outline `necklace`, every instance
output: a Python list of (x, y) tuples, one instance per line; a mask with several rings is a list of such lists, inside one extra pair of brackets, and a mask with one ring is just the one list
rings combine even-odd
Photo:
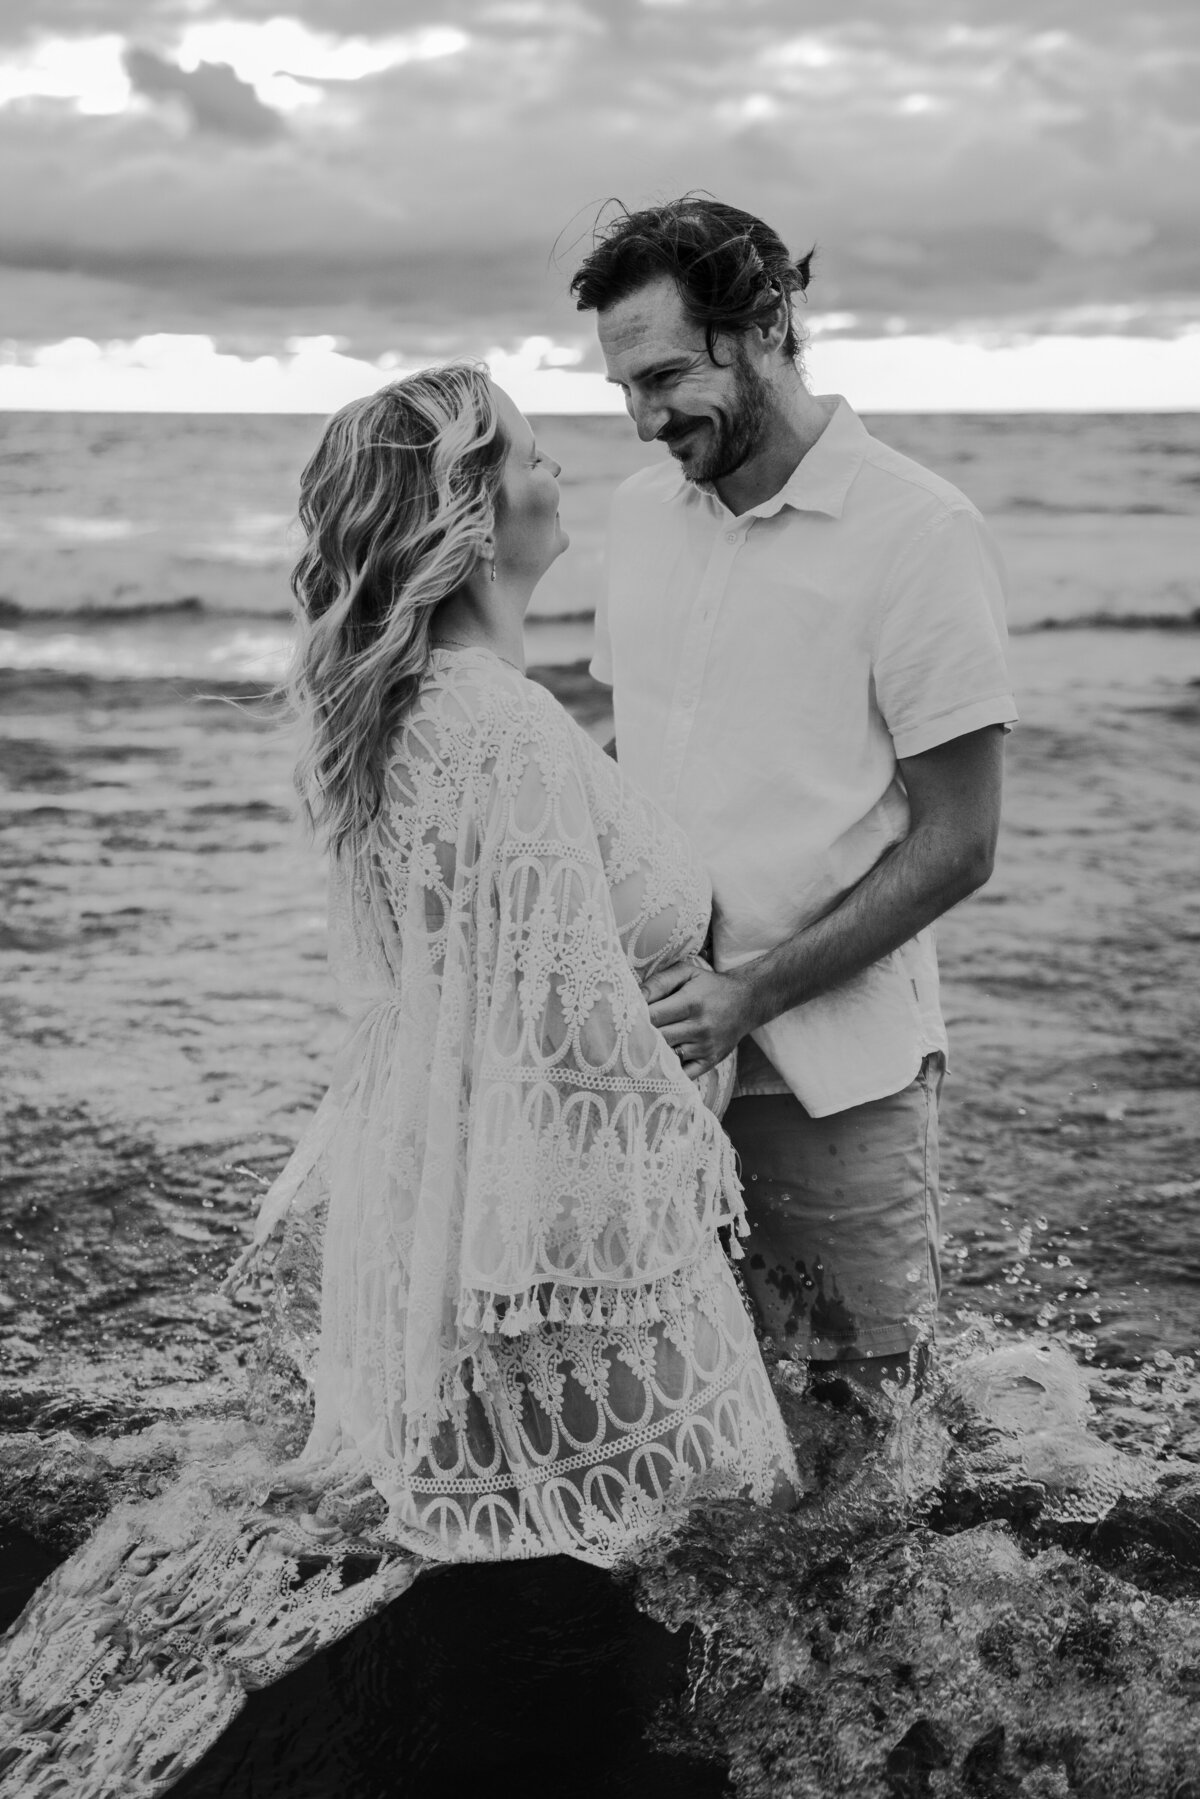
[(456, 647), (471, 650), (483, 650), (495, 657), (517, 672), (525, 675), (525, 669), (493, 649), (490, 645), (479, 643), (470, 643), (452, 639), (442, 639), (432, 641), (431, 648)]

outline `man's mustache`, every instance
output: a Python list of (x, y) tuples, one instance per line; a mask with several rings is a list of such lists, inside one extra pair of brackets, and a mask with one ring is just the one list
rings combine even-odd
[(683, 438), (691, 432), (697, 424), (705, 421), (698, 419), (694, 419), (684, 424), (672, 426), (665, 426), (657, 435), (657, 440), (668, 445)]

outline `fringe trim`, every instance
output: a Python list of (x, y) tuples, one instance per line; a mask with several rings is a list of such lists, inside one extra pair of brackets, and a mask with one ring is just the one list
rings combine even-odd
[(280, 1247), (278, 1241), (252, 1241), (242, 1249), (222, 1279), (217, 1290), (224, 1297), (235, 1299), (245, 1287), (258, 1285), (272, 1272)]
[(549, 1324), (616, 1329), (679, 1319), (700, 1301), (711, 1285), (707, 1268), (712, 1251), (705, 1251), (677, 1270), (652, 1281), (584, 1285), (561, 1282), (542, 1283), (515, 1295), (475, 1290), (464, 1298), (459, 1310), (459, 1326), (470, 1340), (438, 1376), (434, 1398), (427, 1408), (408, 1415), (403, 1463), (410, 1473), (431, 1454), (439, 1431), (448, 1424), (461, 1431), (467, 1427), (467, 1407), (472, 1394), (486, 1396), (501, 1376), (488, 1338), (515, 1338)]
[[(697, 1301), (708, 1282), (697, 1278), (698, 1269), (709, 1257), (694, 1257), (686, 1266), (654, 1280), (590, 1283), (559, 1281), (540, 1283), (514, 1294), (475, 1289), (463, 1297), (458, 1312), (458, 1325), (465, 1334), (513, 1338), (537, 1331), (544, 1325), (566, 1324), (573, 1327), (618, 1328), (658, 1322), (681, 1315)], [(735, 1238), (730, 1249), (735, 1259), (743, 1253)]]
[(742, 1185), (738, 1169), (737, 1158), (732, 1143), (721, 1127), (719, 1122), (714, 1116), (713, 1125), (720, 1142), (720, 1200), (724, 1201), (724, 1214), (719, 1223), (730, 1228), (730, 1256), (733, 1261), (743, 1259), (744, 1252), (738, 1239), (750, 1235), (750, 1227), (746, 1214)]
[[(559, 1278), (534, 1282), (516, 1291), (470, 1287), (459, 1297), (457, 1325), (465, 1332), (514, 1337), (535, 1331), (545, 1324), (600, 1327), (659, 1322), (665, 1317), (677, 1315), (698, 1296), (693, 1273), (706, 1252), (693, 1252), (683, 1267), (658, 1276), (632, 1276), (595, 1281)], [(750, 1234), (732, 1145), (713, 1120), (720, 1142), (719, 1176), (707, 1196), (705, 1232), (729, 1229), (729, 1257), (736, 1262), (745, 1255), (739, 1239)]]

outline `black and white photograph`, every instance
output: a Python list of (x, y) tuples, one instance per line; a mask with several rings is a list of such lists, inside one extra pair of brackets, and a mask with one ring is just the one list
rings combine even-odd
[(423, 0), (5, 0), (0, 53), (0, 1799), (1200, 1799), (1200, 11), (1183, 0), (963, 0)]

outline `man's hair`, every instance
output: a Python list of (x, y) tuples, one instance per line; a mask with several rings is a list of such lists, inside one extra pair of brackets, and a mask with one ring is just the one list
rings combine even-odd
[(769, 327), (784, 306), (788, 324), (783, 351), (794, 360), (802, 344), (792, 316), (791, 295), (807, 289), (814, 251), (794, 260), (779, 235), (754, 215), (712, 199), (685, 194), (682, 198), (631, 213), (618, 201), (616, 215), (596, 227), (593, 249), (577, 270), (569, 286), (580, 311), (603, 311), (664, 275), (673, 280), (687, 316), (704, 330), (708, 355), (715, 363), (714, 344), (720, 333), (740, 334), (755, 326)]

